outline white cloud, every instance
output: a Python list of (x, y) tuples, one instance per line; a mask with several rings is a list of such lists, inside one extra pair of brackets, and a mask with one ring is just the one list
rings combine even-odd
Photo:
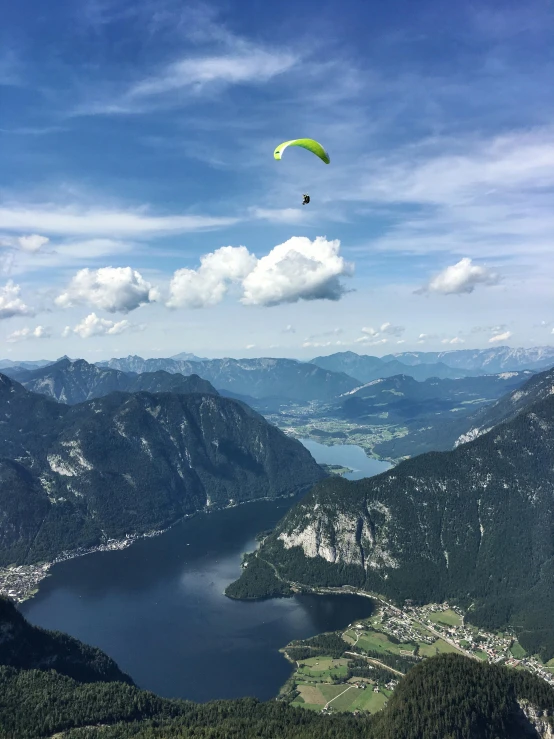
[(318, 237), (313, 241), (306, 237), (292, 237), (288, 241), (273, 248), (269, 254), (259, 260), (256, 266), (243, 281), (244, 294), (241, 302), (246, 305), (259, 305), (270, 306), (285, 303), (293, 303), (299, 300), (338, 300), (346, 291), (340, 281), (340, 277), (351, 275), (354, 268), (339, 255), (340, 244), (338, 240), (328, 241), (323, 237)]
[(245, 305), (270, 306), (302, 300), (315, 300), (319, 299), (338, 300), (346, 292), (339, 279), (342, 275), (351, 275), (352, 267), (338, 254), (340, 241), (329, 242), (321, 236), (312, 241), (305, 237), (292, 237), (288, 241), (273, 248), (268, 255), (258, 259), (244, 247), (223, 247), (202, 257), (200, 267), (196, 270), (184, 268), (176, 271), (170, 283), (170, 297), (166, 305), (172, 308), (183, 306), (198, 308), (216, 305), (221, 302), (231, 284), (241, 282), (243, 291), (241, 302)]
[(8, 342), (13, 343), (25, 340), (34, 339), (49, 338), (51, 335), (50, 331), (46, 328), (38, 324), (34, 329), (27, 327), (15, 331), (8, 335), (7, 340)]
[(94, 271), (87, 268), (80, 270), (72, 279), (66, 291), (57, 297), (55, 301), (56, 305), (63, 308), (70, 307), (79, 303), (85, 303), (110, 312), (129, 312), (146, 303), (153, 302), (159, 299), (159, 293), (151, 284), (144, 280), (140, 273), (130, 267), (105, 267)]
[(500, 334), (497, 334), (488, 339), (489, 343), (495, 343), (499, 342), (506, 341), (511, 338), (512, 334), (511, 330)]
[(170, 284), (170, 298), (167, 303), (168, 307), (174, 308), (184, 306), (192, 308), (201, 308), (218, 304), (226, 294), (230, 283), (242, 281), (256, 266), (257, 260), (244, 246), (237, 247), (227, 246), (201, 257), (201, 266), (196, 270), (183, 268), (175, 272)]
[(417, 292), (433, 292), (445, 294), (467, 294), (472, 293), (477, 284), (492, 285), (497, 284), (500, 278), (497, 274), (492, 272), (486, 268), (472, 264), (471, 258), (463, 258), (457, 263), (448, 267), (431, 279), (427, 286), (422, 288)]
[(0, 288), (0, 319), (6, 319), (16, 316), (33, 315), (33, 310), (24, 303), (20, 296), (21, 288), (10, 279), (4, 287)]
[(362, 333), (363, 333), (368, 335), (374, 337), (379, 335), (379, 332), (371, 327), (364, 327), (361, 329)]
[(248, 350), (255, 348), (257, 346), (254, 344), (249, 344), (244, 347)]
[(24, 251), (32, 253), (38, 252), (41, 248), (43, 246), (49, 243), (49, 238), (36, 234), (31, 235), (18, 237), (17, 240), (19, 247)]
[(62, 336), (66, 337), (74, 333), (85, 339), (95, 336), (110, 335), (118, 335), (131, 328), (131, 324), (127, 320), (123, 320), (116, 322), (101, 318), (99, 318), (94, 312), (90, 314), (72, 329), (68, 325), (63, 331)]
[(282, 333), (296, 333), (296, 329), (290, 324), (289, 323), (282, 331)]
[(367, 336), (362, 336), (355, 340), (355, 343), (360, 344), (364, 346), (375, 346), (384, 344), (388, 343), (388, 339), (384, 338), (380, 339), (372, 339)]
[(465, 343), (465, 340), (459, 337), (455, 337), (451, 339), (446, 338), (441, 341), (441, 343), (446, 344), (454, 345), (458, 344), (462, 344)]
[(297, 57), (287, 52), (270, 51), (260, 48), (250, 48), (240, 52), (220, 55), (181, 59), (170, 64), (158, 75), (143, 80), (129, 90), (128, 97), (133, 99), (185, 90), (200, 92), (210, 84), (231, 85), (265, 82), (278, 75), (291, 69), (297, 61)]
[(92, 235), (112, 237), (117, 236), (148, 236), (156, 234), (183, 233), (214, 229), (235, 224), (238, 218), (222, 218), (198, 215), (173, 215), (161, 216), (149, 215), (146, 210), (130, 211), (63, 207), (53, 204), (38, 206), (16, 205), (0, 207), (0, 229), (15, 231), (24, 231), (31, 229), (57, 235)]
[[(364, 327), (360, 330), (369, 337), (376, 338), (383, 334), (399, 337), (404, 333), (405, 329), (403, 326), (394, 325), (389, 322), (384, 322), (378, 330), (371, 327)], [(364, 337), (362, 337), (356, 341), (362, 341)]]
[(400, 336), (404, 333), (405, 329), (403, 326), (394, 325), (389, 322), (382, 324), (380, 328), (380, 332), (388, 335), (395, 336)]

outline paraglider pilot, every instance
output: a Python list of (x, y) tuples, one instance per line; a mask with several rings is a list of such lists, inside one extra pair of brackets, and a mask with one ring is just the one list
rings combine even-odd
[(306, 194), (303, 195), (303, 200), (302, 205), (305, 205), (310, 203), (310, 196)]

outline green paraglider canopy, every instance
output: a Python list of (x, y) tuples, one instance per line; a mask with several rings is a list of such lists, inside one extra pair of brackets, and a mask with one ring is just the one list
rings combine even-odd
[(274, 152), (274, 157), (276, 160), (280, 160), (283, 152), (288, 146), (298, 146), (306, 149), (310, 151), (320, 158), (324, 163), (328, 164), (331, 162), (328, 154), (321, 144), (312, 139), (302, 138), (284, 142), (277, 147)]

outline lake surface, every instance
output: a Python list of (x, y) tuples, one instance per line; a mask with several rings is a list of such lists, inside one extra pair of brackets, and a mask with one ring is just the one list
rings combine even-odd
[(338, 445), (328, 446), (309, 439), (301, 439), (302, 444), (308, 449), (316, 461), (321, 464), (335, 464), (350, 468), (353, 472), (344, 474), (345, 479), (355, 480), (373, 476), (390, 469), (392, 465), (390, 463), (374, 459), (368, 457), (360, 446), (354, 445)]
[[(239, 575), (242, 553), (256, 548), (255, 534), (273, 527), (297, 499), (253, 503), (183, 521), (159, 537), (139, 540), (126, 550), (96, 553), (57, 564), (34, 598), (20, 607), (31, 623), (66, 632), (107, 652), (140, 686), (167, 697), (181, 697), (197, 701), (253, 695), (263, 700), (274, 697), (291, 672), (291, 666), (278, 650), (292, 640), (344, 627), (354, 620), (369, 616), (374, 608), (371, 599), (354, 596), (325, 596), (307, 595), (249, 603), (230, 600), (223, 595), (224, 588)], [(354, 456), (353, 447), (328, 447), (309, 441), (305, 444), (320, 462), (325, 449), (326, 463), (362, 468), (362, 461)], [(376, 473), (375, 460), (367, 460), (366, 475)]]

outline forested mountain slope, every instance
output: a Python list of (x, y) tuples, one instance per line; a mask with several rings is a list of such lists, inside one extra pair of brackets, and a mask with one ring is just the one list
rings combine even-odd
[(133, 684), (131, 678), (120, 670), (116, 663), (99, 649), (87, 645), (61, 632), (47, 630), (33, 626), (26, 620), (9, 599), (0, 596), (0, 664), (25, 669), (53, 670), (81, 682), (115, 681)]
[(139, 393), (127, 394), (118, 392), (71, 407), (25, 390), (22, 386), (0, 373), (0, 564), (27, 563), (52, 558), (64, 550), (96, 545), (107, 539), (166, 527), (184, 515), (230, 503), (290, 494), (310, 486), (325, 475), (306, 449), (242, 403), (213, 394)]
[(554, 396), (550, 395), (510, 421), (454, 451), (422, 455), (406, 461), (384, 474), (354, 482), (335, 478), (324, 480), (288, 512), (262, 546), (260, 556), (275, 565), (282, 578), (299, 583), (340, 586), (347, 583), (383, 594), (399, 602), (409, 598), (419, 603), (454, 599), (471, 609), (468, 618), (490, 629), (510, 623), (520, 630), (520, 640), (531, 653), (540, 649), (544, 658), (554, 656), (554, 404)]

